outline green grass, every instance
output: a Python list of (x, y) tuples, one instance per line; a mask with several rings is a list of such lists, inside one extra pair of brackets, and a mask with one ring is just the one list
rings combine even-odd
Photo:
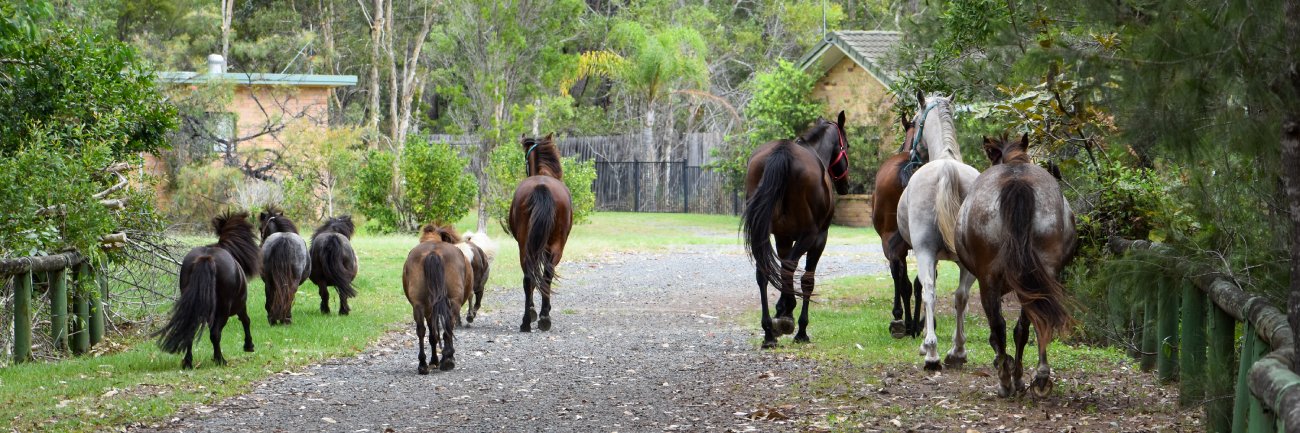
[[(138, 336), (113, 336), (96, 348), (116, 347), (111, 353), (49, 362), (18, 364), (0, 370), (0, 420), (16, 431), (97, 431), (126, 423), (165, 419), (182, 407), (216, 402), (226, 397), (251, 391), (252, 385), (270, 375), (328, 359), (356, 354), (387, 331), (406, 327), (410, 310), (401, 290), (401, 266), (409, 249), (418, 243), (414, 235), (388, 235), (359, 237), (353, 241), (362, 267), (356, 283), (360, 296), (352, 301), (351, 317), (323, 316), (318, 311), (319, 297), (313, 284), (303, 284), (296, 298), (292, 326), (270, 328), (265, 317), (263, 287), (259, 278), (251, 279), (248, 303), (256, 352), (242, 353), (243, 330), (233, 318), (224, 330), (222, 350), (230, 364), (222, 368), (211, 364), (211, 346), (205, 334), (195, 345), (195, 370), (180, 370), (181, 355), (162, 353), (151, 340)], [(611, 251), (654, 250), (685, 244), (738, 245), (738, 220), (731, 216), (668, 214), (597, 213), (589, 224), (574, 227), (566, 252), (566, 260), (577, 260)], [(489, 286), (489, 296), (505, 296), (516, 292), (521, 280), (515, 243), (494, 223), (488, 225), (490, 237), (500, 245)], [(210, 238), (198, 237), (186, 240), (197, 245), (210, 242)], [(456, 225), (462, 229), (473, 226), (473, 219), (467, 218)], [(330, 306), (337, 311), (337, 298)]]

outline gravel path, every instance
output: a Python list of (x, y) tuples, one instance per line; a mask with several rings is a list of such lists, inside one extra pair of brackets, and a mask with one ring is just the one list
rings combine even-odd
[[(806, 361), (760, 352), (754, 343), (761, 332), (752, 311), (757, 308), (752, 267), (738, 246), (681, 248), (671, 253), (616, 253), (594, 261), (561, 263), (559, 271), (564, 278), (553, 301), (553, 329), (549, 332), (518, 333), (522, 296), (518, 288), (490, 290), (477, 323), (457, 330), (457, 367), (454, 371), (417, 376), (414, 330), (390, 334), (357, 357), (337, 359), (296, 372), (277, 375), (258, 385), (252, 393), (228, 399), (214, 406), (185, 409), (158, 431), (326, 431), (330, 432), (449, 431), (788, 431), (796, 428), (770, 413), (796, 371), (807, 371)], [(823, 257), (817, 273), (820, 278), (888, 271), (866, 258), (868, 247), (831, 247)]]

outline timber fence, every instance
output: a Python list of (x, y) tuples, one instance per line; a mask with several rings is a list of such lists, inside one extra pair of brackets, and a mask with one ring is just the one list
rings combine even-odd
[[(1166, 381), (1178, 381), (1180, 390), (1179, 403), (1184, 407), (1204, 402), (1207, 432), (1300, 432), (1300, 376), (1290, 368), (1296, 353), (1294, 335), (1285, 314), (1262, 296), (1246, 293), (1230, 278), (1220, 274), (1196, 272), (1191, 269), (1181, 269), (1177, 280), (1155, 279), (1156, 289), (1148, 291), (1143, 302), (1126, 303), (1119, 287), (1113, 284), (1108, 293), (1108, 325), (1118, 333), (1132, 317), (1139, 324), (1132, 336), (1138, 344), (1142, 370), (1156, 370), (1159, 378)], [(1112, 238), (1108, 246), (1114, 253), (1165, 248), (1161, 244)], [(1240, 343), (1236, 341), (1239, 321), (1242, 328)]]
[[(12, 279), (14, 289), (12, 322), (13, 338), (12, 359), (16, 362), (26, 362), (32, 359), (34, 311), (43, 310), (34, 306), (32, 302), (48, 299), (50, 315), (50, 337), (56, 351), (71, 351), (75, 354), (85, 354), (96, 344), (103, 340), (105, 333), (108, 285), (104, 275), (88, 263), (83, 256), (74, 251), (54, 255), (0, 260), (0, 278)], [(46, 296), (39, 296), (36, 291), (43, 288)]]

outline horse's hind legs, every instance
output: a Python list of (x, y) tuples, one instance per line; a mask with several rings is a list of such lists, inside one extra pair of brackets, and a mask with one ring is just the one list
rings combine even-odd
[[(428, 364), (426, 361), (425, 342), (426, 328), (423, 308), (416, 307), (413, 314), (416, 325), (417, 339), (419, 348), (417, 373), (421, 375), (426, 375), (429, 371)], [(434, 347), (435, 356), (436, 358), (436, 347)]]
[(182, 369), (187, 369), (185, 370), (193, 369), (193, 365), (192, 346), (193, 344), (191, 339), (191, 342), (186, 344), (185, 353), (182, 363)]
[(998, 393), (1000, 397), (1010, 397), (1015, 391), (1012, 382), (1012, 363), (1014, 362), (1006, 352), (1006, 321), (1003, 317), (1001, 311), (1000, 288), (981, 286), (981, 302), (986, 314), (990, 328), (989, 342), (993, 350), (995, 357), (993, 365), (998, 374), (1000, 386)]
[[(438, 366), (440, 371), (448, 371), (455, 368), (455, 361), (454, 357), (455, 351), (453, 343), (454, 334), (452, 328), (448, 327), (442, 330), (442, 341), (442, 356)], [(435, 320), (439, 320), (439, 318), (435, 318)]]
[(1039, 362), (1035, 372), (1035, 376), (1031, 384), (1031, 389), (1036, 397), (1044, 397), (1050, 394), (1053, 388), (1053, 381), (1051, 378), (1051, 370), (1047, 358), (1047, 348), (1051, 341), (1051, 335), (1042, 331), (1042, 328), (1035, 325), (1037, 337), (1037, 341), (1039, 356)]
[(764, 331), (764, 340), (761, 347), (764, 349), (775, 348), (777, 345), (776, 334), (775, 336), (773, 321), (771, 317), (768, 303), (767, 288), (768, 280), (764, 276), (761, 271), (756, 271), (756, 277), (760, 295), (760, 300), (762, 311), (761, 326)]
[(550, 288), (555, 274), (548, 268), (543, 274), (544, 281), (542, 282), (544, 289), (540, 290), (542, 299), (540, 315), (538, 319), (538, 329), (541, 331), (549, 331), (551, 327), (551, 320), (550, 313), (551, 309)]
[(894, 289), (894, 301), (892, 313), (894, 319), (889, 326), (890, 335), (897, 340), (909, 335), (913, 326), (908, 304), (911, 288), (906, 281), (906, 263), (892, 258), (889, 263)]
[(214, 364), (222, 366), (228, 364), (222, 353), (220, 345), (221, 343), (222, 330), (228, 321), (229, 317), (226, 312), (218, 310), (214, 322), (210, 327), (210, 339), (213, 347), (214, 357)]
[(251, 321), (245, 307), (237, 314), (243, 328), (244, 334), (244, 343), (243, 350), (246, 352), (254, 352), (254, 344), (251, 335)]
[(953, 368), (962, 368), (967, 361), (967, 354), (965, 348), (966, 339), (964, 327), (964, 321), (968, 304), (970, 288), (974, 282), (975, 276), (964, 268), (960, 269), (960, 280), (958, 288), (954, 295), (956, 315), (956, 325), (953, 338), (953, 345), (945, 357), (944, 362), (946, 367)]
[(533, 281), (525, 275), (524, 280), (525, 306), (523, 319), (520, 328), (520, 332), (531, 332), (531, 323), (537, 319), (534, 309), (533, 294)]
[(1013, 335), (1015, 346), (1015, 353), (1014, 364), (1012, 367), (1012, 381), (1015, 392), (1019, 393), (1025, 390), (1023, 379), (1024, 351), (1026, 345), (1029, 337), (1030, 328), (1030, 323), (1026, 313), (1022, 310), (1020, 315), (1013, 330)]
[[(321, 313), (326, 315), (330, 314), (329, 299), (329, 295), (328, 286), (320, 283), (313, 282), (318, 286), (318, 292), (321, 298), (320, 307)], [(340, 310), (340, 314), (343, 314), (341, 308)]]
[[(798, 326), (798, 331), (793, 340), (799, 343), (809, 343), (810, 339), (807, 333), (807, 327), (809, 323), (809, 305), (815, 285), (815, 271), (821, 255), (824, 251), (826, 239), (826, 235), (824, 233), (815, 238), (811, 248), (807, 250), (807, 255), (805, 271), (801, 277), (801, 290), (803, 295), (803, 299)], [(803, 252), (796, 247), (796, 252), (802, 254)]]

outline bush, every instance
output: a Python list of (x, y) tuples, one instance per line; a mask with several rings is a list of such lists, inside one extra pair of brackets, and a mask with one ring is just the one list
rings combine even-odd
[(728, 140), (731, 144), (718, 152), (719, 158), (709, 165), (710, 169), (720, 173), (727, 179), (729, 188), (736, 190), (742, 189), (748, 160), (755, 148), (768, 141), (793, 138), (825, 111), (824, 104), (810, 98), (816, 79), (805, 73), (792, 63), (782, 60), (774, 70), (756, 74), (750, 84), (754, 91), (753, 96), (744, 109), (744, 114), (749, 126), (748, 140)]
[[(516, 186), (525, 178), (525, 165), (524, 152), (519, 146), (511, 145), (498, 146), (490, 155), (487, 171), (489, 178), (489, 196), (487, 205), (488, 215), (505, 226)], [(579, 161), (573, 158), (562, 158), (563, 181), (570, 192), (573, 204), (574, 224), (581, 224), (588, 221), (595, 208), (595, 195), (592, 188), (596, 175), (593, 161)]]
[(355, 204), (356, 210), (367, 218), (365, 226), (368, 230), (378, 233), (391, 233), (397, 229), (397, 213), (390, 198), (393, 184), (393, 167), (396, 161), (392, 153), (379, 151), (370, 151), (364, 158), (351, 189), (352, 200)]
[(400, 165), (403, 178), (403, 198), (410, 211), (410, 222), (415, 223), (404, 229), (416, 229), (418, 225), (429, 222), (451, 223), (457, 221), (466, 215), (473, 206), (477, 185), (472, 174), (467, 173), (468, 159), (460, 157), (455, 149), (444, 143), (430, 143), (413, 139), (407, 142)]
[(215, 167), (200, 164), (185, 166), (178, 173), (175, 191), (170, 204), (166, 209), (169, 220), (194, 226), (200, 230), (206, 230), (207, 222), (214, 216), (229, 209), (235, 200), (244, 181), (244, 175), (239, 169), (228, 167)]

